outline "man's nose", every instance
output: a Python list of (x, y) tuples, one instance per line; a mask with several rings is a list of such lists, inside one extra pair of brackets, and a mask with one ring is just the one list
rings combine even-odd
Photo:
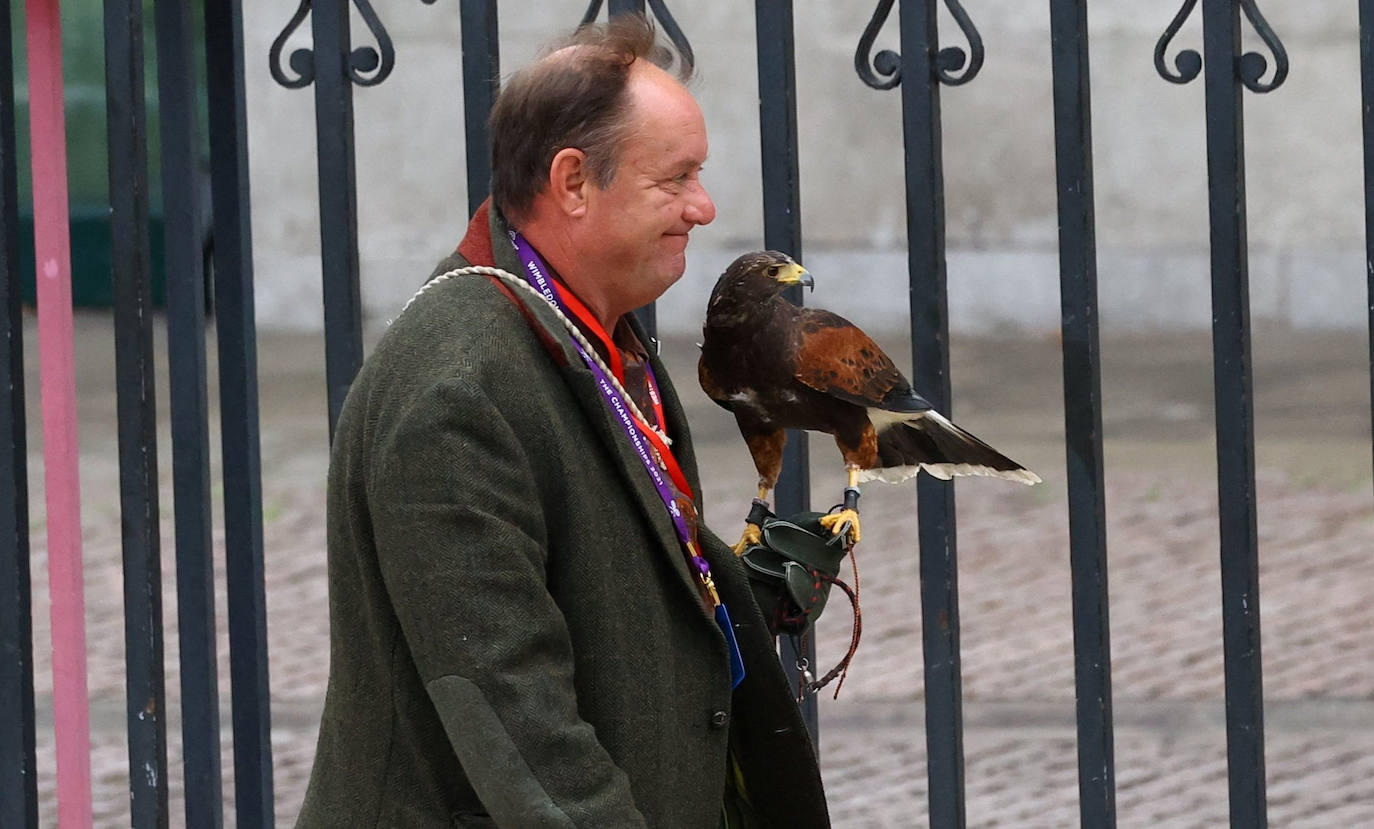
[(706, 225), (713, 221), (716, 215), (716, 208), (705, 187), (698, 183), (689, 196), (688, 204), (684, 212), (684, 218), (696, 225)]

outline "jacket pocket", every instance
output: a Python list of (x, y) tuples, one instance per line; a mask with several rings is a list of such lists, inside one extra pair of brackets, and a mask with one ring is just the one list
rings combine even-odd
[(452, 814), (452, 825), (457, 829), (499, 829), (490, 815), (484, 812), (461, 812)]

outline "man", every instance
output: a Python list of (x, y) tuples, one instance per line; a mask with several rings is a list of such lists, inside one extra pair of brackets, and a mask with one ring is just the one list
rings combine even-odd
[(314, 769), (298, 827), (544, 827), (712, 829), (722, 826), (828, 827), (815, 757), (741, 567), (724, 543), (696, 523), (699, 481), (683, 412), (666, 373), (628, 312), (656, 298), (683, 274), (688, 233), (714, 219), (715, 208), (698, 179), (708, 146), (700, 109), (680, 82), (647, 58), (660, 52), (643, 18), (625, 18), (589, 30), (508, 80), (492, 112), (493, 198), (473, 218), (458, 252), (439, 265), (436, 275), (474, 264), (502, 268), (554, 299), (560, 310), (521, 285), (477, 274), (452, 275), (433, 283), (398, 317), (359, 373), (337, 426), (329, 486), (331, 674)]

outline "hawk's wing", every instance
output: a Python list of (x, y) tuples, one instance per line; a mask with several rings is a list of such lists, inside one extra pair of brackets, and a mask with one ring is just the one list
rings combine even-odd
[(892, 361), (870, 337), (843, 317), (821, 309), (802, 309), (797, 319), (797, 345), (794, 357), (794, 376), (798, 381), (811, 388), (860, 406), (907, 412), (923, 411), (931, 408), (930, 403), (915, 393)]
[(710, 400), (728, 411), (732, 411), (733, 407), (727, 402), (725, 393), (720, 387), (709, 369), (704, 353), (698, 360), (698, 378), (699, 384)]

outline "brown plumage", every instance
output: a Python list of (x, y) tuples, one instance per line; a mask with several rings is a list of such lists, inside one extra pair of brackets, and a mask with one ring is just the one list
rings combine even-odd
[(788, 285), (813, 285), (811, 276), (788, 256), (773, 250), (746, 254), (735, 260), (717, 282), (708, 305), (699, 368), (700, 385), (710, 398), (733, 413), (759, 472), (759, 498), (765, 499), (779, 478), (785, 428), (814, 430), (833, 434), (850, 475), (849, 485), (866, 480), (902, 481), (924, 470), (942, 480), (957, 475), (988, 475), (1034, 485), (1040, 478), (939, 414), (919, 395), (872, 339), (844, 318), (822, 309), (796, 307), (781, 294)]

